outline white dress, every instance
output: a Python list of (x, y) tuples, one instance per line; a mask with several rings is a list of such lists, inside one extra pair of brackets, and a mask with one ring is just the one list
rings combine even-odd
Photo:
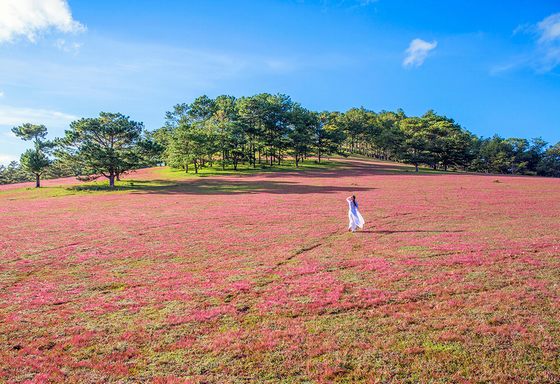
[(347, 201), (349, 205), (348, 218), (349, 216), (349, 228), (353, 233), (358, 227), (362, 229), (365, 223), (365, 222), (363, 218), (358, 209), (358, 205), (353, 203), (351, 198), (347, 198)]

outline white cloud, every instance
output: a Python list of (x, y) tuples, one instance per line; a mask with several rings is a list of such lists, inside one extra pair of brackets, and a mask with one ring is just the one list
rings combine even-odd
[(5, 96), (5, 93), (2, 91), (0, 91), (0, 98)]
[(49, 125), (56, 126), (67, 126), (69, 122), (78, 119), (76, 116), (57, 111), (42, 109), (23, 108), (3, 105), (0, 105), (0, 126), (14, 126), (26, 123), (45, 124), (48, 129)]
[(35, 42), (38, 34), (53, 29), (66, 33), (83, 31), (86, 28), (80, 23), (73, 19), (70, 8), (66, 0), (0, 0), (0, 43), (13, 41), (20, 36), (27, 38), (30, 42)]
[(406, 51), (405, 51), (407, 55), (403, 62), (403, 67), (417, 67), (422, 65), (430, 52), (437, 47), (437, 41), (428, 42), (421, 39), (417, 38), (412, 40), (409, 46)]

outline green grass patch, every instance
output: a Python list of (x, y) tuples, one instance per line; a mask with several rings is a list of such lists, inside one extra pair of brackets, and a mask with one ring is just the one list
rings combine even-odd
[(464, 352), (462, 345), (458, 343), (452, 342), (454, 343), (441, 343), (429, 341), (423, 342), (423, 347), (426, 353), (441, 353), (458, 354)]
[(185, 170), (168, 167), (163, 167), (155, 170), (155, 173), (165, 179), (174, 180), (198, 177), (221, 176), (242, 175), (278, 172), (299, 172), (317, 170), (323, 170), (343, 167), (346, 165), (337, 161), (322, 160), (320, 164), (313, 160), (307, 160), (301, 163), (299, 167), (295, 167), (294, 163), (286, 161), (281, 164), (276, 164), (272, 166), (263, 164), (257, 164), (255, 168), (249, 164), (239, 164), (237, 170), (234, 170), (232, 166), (227, 166), (224, 170), (219, 163), (214, 163), (212, 167), (208, 166), (199, 169), (197, 175), (194, 171), (194, 167), (190, 166), (188, 174)]
[(426, 247), (424, 246), (413, 245), (409, 245), (411, 246), (405, 246), (399, 247), (399, 251), (402, 252), (421, 251), (426, 251), (430, 250)]
[(162, 191), (177, 186), (177, 184), (166, 180), (129, 180), (117, 181), (114, 188), (109, 187), (108, 181), (103, 180), (101, 181), (96, 181), (75, 185), (47, 186), (39, 188), (29, 188), (29, 187), (0, 191), (0, 198), (4, 198), (8, 200), (17, 200), (68, 196), (72, 195), (96, 193), (118, 193), (135, 191), (136, 192), (153, 192)]

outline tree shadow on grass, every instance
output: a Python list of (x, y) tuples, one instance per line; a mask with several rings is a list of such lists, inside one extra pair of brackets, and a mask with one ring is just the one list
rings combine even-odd
[[(331, 185), (311, 185), (288, 181), (264, 180), (254, 180), (248, 179), (238, 180), (220, 179), (222, 178), (210, 179), (191, 179), (187, 181), (179, 181), (159, 180), (143, 181), (129, 180), (118, 183), (114, 188), (110, 188), (106, 183), (87, 184), (69, 187), (66, 189), (81, 192), (93, 192), (102, 191), (113, 192), (126, 191), (135, 194), (167, 194), (172, 195), (176, 194), (195, 195), (226, 195), (260, 193), (277, 194), (318, 194), (348, 192), (350, 188)], [(376, 188), (352, 186), (351, 191), (368, 191)]]
[[(289, 177), (320, 178), (356, 177), (378, 175), (407, 175), (411, 176), (428, 175), (441, 175), (458, 174), (451, 172), (435, 171), (422, 168), (419, 173), (414, 172), (414, 166), (391, 162), (372, 161), (348, 158), (350, 159), (339, 159), (327, 160), (323, 163), (319, 164), (315, 163), (315, 166), (298, 168), (285, 164), (270, 167), (261, 163), (257, 168), (246, 168), (235, 171), (230, 169), (225, 171), (218, 171), (215, 173), (200, 173), (195, 178), (208, 178), (213, 177), (232, 176), (247, 179), (255, 178), (274, 179)], [(182, 172), (173, 175), (180, 178), (174, 180), (181, 180)], [(195, 177), (192, 174), (187, 176), (190, 180)], [(315, 160), (307, 160), (308, 163)]]
[[(336, 166), (331, 166), (327, 168), (307, 169), (299, 169), (283, 170), (279, 172), (272, 172), (259, 175), (268, 178), (278, 178), (288, 176), (320, 178), (357, 177), (379, 175), (426, 176), (443, 175), (457, 175), (461, 173), (437, 171), (422, 169), (417, 174), (414, 170), (414, 167), (410, 165), (394, 163), (370, 162), (351, 159), (346, 159), (336, 164)], [(259, 174), (247, 174), (247, 176), (256, 176)]]

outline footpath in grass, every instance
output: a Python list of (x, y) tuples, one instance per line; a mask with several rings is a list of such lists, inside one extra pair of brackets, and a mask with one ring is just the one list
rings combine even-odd
[[(130, 176), (116, 192), (60, 186), (71, 195), (50, 195), (50, 189), (0, 192), (0, 377), (7, 382), (93, 382), (286, 383), (320, 382), (409, 383), (491, 382), (496, 383), (556, 383), (560, 381), (560, 204), (560, 180), (544, 178), (391, 172), (398, 164), (349, 159), (340, 166), (306, 170), (166, 179), (159, 170), (143, 170)], [(347, 233), (347, 195), (356, 194), (367, 227), (357, 234)]]

